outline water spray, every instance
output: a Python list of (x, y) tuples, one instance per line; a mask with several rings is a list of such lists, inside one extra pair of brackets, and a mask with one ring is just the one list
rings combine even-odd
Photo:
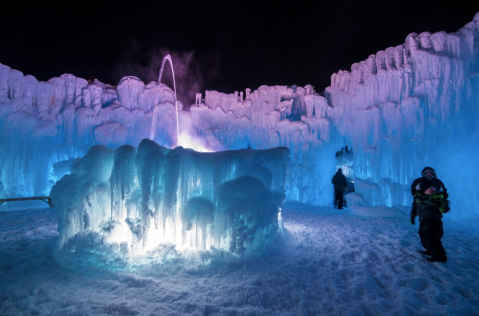
[[(177, 138), (178, 146), (180, 146), (179, 122), (178, 115), (177, 96), (176, 91), (176, 87), (174, 71), (172, 60), (170, 54), (167, 54), (163, 59), (161, 67), (159, 72), (158, 85), (160, 85), (161, 81), (162, 75), (166, 61), (169, 61), (170, 66), (172, 71), (173, 79), (175, 106), (176, 112), (177, 134)], [(150, 140), (154, 140), (156, 129), (157, 116), (158, 108), (159, 107), (155, 106), (152, 125), (150, 133)]]

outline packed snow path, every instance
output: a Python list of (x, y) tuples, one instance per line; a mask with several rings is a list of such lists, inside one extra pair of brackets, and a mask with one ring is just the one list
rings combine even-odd
[(285, 232), (275, 247), (264, 253), (237, 258), (205, 257), (204, 263), (177, 258), (127, 271), (112, 270), (88, 264), (78, 265), (75, 269), (55, 262), (50, 249), (57, 234), (57, 223), (52, 208), (0, 213), (0, 314), (5, 315), (220, 315), (423, 315), (479, 315), (479, 234), (476, 223), (449, 222), (446, 214), (444, 244), (450, 260), (447, 264), (426, 262), (424, 257), (416, 252), (420, 248), (416, 227), (410, 224), (406, 215), (391, 219), (363, 218), (354, 215), (347, 209), (341, 211), (288, 203), (282, 211)]

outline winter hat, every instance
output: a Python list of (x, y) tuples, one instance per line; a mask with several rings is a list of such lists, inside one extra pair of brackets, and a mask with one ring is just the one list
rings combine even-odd
[(434, 169), (430, 167), (425, 167), (422, 172), (422, 176), (427, 178), (426, 175), (427, 172), (430, 172), (434, 175), (433, 176), (432, 178), (436, 178), (437, 175)]
[(342, 169), (340, 167), (337, 171), (338, 173), (342, 173)]

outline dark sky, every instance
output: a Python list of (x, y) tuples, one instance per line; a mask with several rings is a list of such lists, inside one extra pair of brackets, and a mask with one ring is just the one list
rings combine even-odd
[(9, 0), (6, 6), (4, 1), (0, 21), (0, 62), (44, 81), (67, 72), (89, 80), (96, 79), (115, 86), (123, 75), (136, 75), (145, 81), (156, 80), (159, 63), (166, 52), (171, 52), (178, 63), (184, 62), (183, 75), (198, 83), (191, 89), (216, 90), (229, 93), (247, 88), (256, 89), (261, 85), (314, 85), (317, 91), (322, 91), (329, 85), (331, 74), (341, 69), (349, 70), (352, 63), (361, 61), (380, 50), (403, 43), (409, 33), (445, 31), (454, 32), (472, 20), (479, 9), (479, 1), (456, 0), (443, 4), (436, 1), (337, 1), (240, 2), (235, 4), (226, 0), (206, 4), (199, 1), (183, 2), (171, 0), (146, 4), (142, 1), (131, 1), (127, 4), (114, 3), (103, 4), (92, 1), (66, 1), (56, 5), (19, 3)]

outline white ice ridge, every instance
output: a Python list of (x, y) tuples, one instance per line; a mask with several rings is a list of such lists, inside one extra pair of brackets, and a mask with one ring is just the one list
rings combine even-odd
[(187, 249), (206, 250), (213, 248), (238, 253), (259, 248), (273, 240), (278, 229), (278, 211), (285, 197), (284, 190), (289, 160), (289, 148), (278, 148), (263, 150), (248, 149), (210, 153), (201, 153), (179, 147), (171, 150), (145, 138), (140, 144), (137, 151), (133, 146), (125, 145), (113, 150), (101, 145), (93, 146), (83, 158), (73, 164), (73, 173), (64, 177), (54, 185), (51, 192), (52, 200), (59, 217), (59, 249), (72, 252), (95, 252), (116, 253), (120, 256), (144, 255), (165, 244), (174, 244), (177, 250)]
[[(405, 43), (370, 56), (367, 60), (353, 65), (351, 71), (340, 71), (332, 76), (331, 86), (325, 89), (325, 97), (318, 95), (312, 87), (262, 86), (254, 91), (246, 89), (244, 100), (241, 93), (227, 94), (214, 91), (206, 91), (203, 105), (200, 98), (188, 111), (179, 111), (180, 138), (182, 146), (206, 150), (263, 149), (284, 146), (291, 150), (291, 167), (286, 184), (286, 198), (312, 204), (324, 205), (331, 202), (333, 193), (330, 181), (336, 165), (335, 152), (347, 145), (354, 150), (354, 169), (356, 189), (370, 205), (410, 205), (411, 198), (408, 186), (426, 165), (434, 167), (448, 188), (456, 210), (449, 216), (457, 218), (478, 217), (479, 211), (473, 206), (479, 203), (479, 194), (461, 198), (474, 186), (479, 174), (479, 156), (474, 145), (479, 139), (477, 106), (479, 102), (479, 13), (474, 20), (455, 33), (409, 34)], [(137, 146), (142, 139), (150, 135), (154, 107), (159, 107), (155, 141), (166, 148), (177, 143), (173, 91), (166, 86), (153, 83), (146, 85), (135, 77), (125, 77), (114, 87), (66, 75), (43, 82), (4, 66), (0, 66), (0, 139), (6, 149), (0, 153), (1, 196), (48, 193), (53, 183), (66, 172), (73, 159), (83, 156), (91, 145), (100, 144), (113, 148), (126, 144)]]

